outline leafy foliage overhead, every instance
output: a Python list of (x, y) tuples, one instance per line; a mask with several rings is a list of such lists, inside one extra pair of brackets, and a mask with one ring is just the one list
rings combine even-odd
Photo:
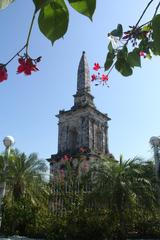
[(68, 10), (64, 1), (65, 0), (53, 0), (55, 1), (50, 1), (50, 3), (46, 5), (41, 9), (38, 20), (40, 30), (52, 43), (53, 44), (55, 40), (56, 40), (62, 37), (66, 33), (68, 26), (69, 19), (69, 15)]
[[(34, 15), (33, 20), (38, 11), (40, 11), (38, 19), (39, 28), (46, 38), (50, 40), (52, 44), (58, 39), (62, 37), (63, 37), (67, 30), (69, 21), (69, 12), (65, 2), (65, 0), (33, 0), (35, 7)], [(69, 4), (78, 12), (88, 17), (92, 20), (92, 17), (96, 7), (96, 0), (68, 0)], [(15, 0), (1, 0), (0, 3), (0, 9), (6, 8), (7, 6)]]
[[(39, 28), (42, 33), (47, 39), (51, 41), (52, 45), (57, 40), (63, 37), (67, 31), (69, 22), (69, 11), (66, 4), (66, 0), (31, 0), (35, 7), (33, 13), (30, 26), (28, 31), (28, 35), (26, 39), (25, 43), (21, 49), (12, 57), (5, 63), (2, 62), (0, 65), (0, 83), (6, 81), (8, 78), (7, 65), (15, 59), (21, 52), (21, 57), (18, 59), (19, 65), (17, 69), (17, 73), (23, 73), (26, 75), (31, 75), (32, 72), (38, 71), (37, 63), (41, 61), (41, 56), (35, 58), (31, 57), (28, 50), (29, 48), (31, 34), (34, 22), (37, 14), (39, 14), (38, 18), (38, 22)], [(68, 2), (78, 13), (82, 14), (92, 20), (92, 17), (96, 7), (96, 0), (68, 0)], [(6, 8), (10, 4), (16, 0), (0, 0), (0, 9)]]
[[(141, 67), (141, 62), (144, 60), (151, 59), (153, 55), (160, 56), (160, 15), (158, 12), (160, 8), (160, 1), (156, 6), (155, 2), (155, 7), (152, 18), (148, 20), (144, 23), (142, 21), (145, 14), (151, 4), (155, 0), (150, 0), (147, 5), (144, 9), (138, 20), (135, 25), (129, 26), (127, 31), (123, 31), (123, 26), (120, 24), (117, 25), (117, 28), (113, 29), (108, 35), (109, 40), (108, 49), (106, 56), (106, 59), (104, 64), (104, 69), (107, 73), (101, 75), (100, 72), (91, 76), (93, 81), (97, 80), (104, 85), (105, 83), (107, 86), (107, 82), (109, 78), (109, 75), (114, 68), (124, 76), (127, 77), (133, 74), (134, 67)], [(96, 70), (94, 66), (93, 70), (97, 71), (103, 67), (100, 67)], [(99, 66), (101, 64), (97, 63)], [(99, 85), (98, 83), (94, 85)]]
[(71, 6), (78, 12), (88, 17), (92, 20), (92, 17), (96, 7), (96, 0), (68, 0)]
[(151, 20), (144, 23), (140, 25), (140, 23), (146, 11), (154, 0), (150, 0), (148, 4), (137, 22), (134, 26), (129, 26), (129, 30), (123, 33), (123, 26), (120, 24), (118, 24), (116, 29), (112, 30), (108, 35), (110, 40), (108, 47), (109, 52), (107, 54), (106, 60), (104, 65), (105, 71), (109, 71), (108, 75), (114, 67), (124, 76), (128, 76), (132, 75), (134, 67), (141, 67), (141, 57), (151, 59), (152, 55), (160, 55), (160, 14), (156, 14), (160, 6), (160, 2), (156, 7), (156, 9)]
[[(36, 13), (39, 9), (41, 11), (40, 12), (38, 20), (39, 27), (41, 31), (52, 43), (52, 44), (58, 39), (62, 37), (63, 37), (67, 30), (69, 21), (69, 12), (64, 0), (42, 0), (44, 1), (37, 0), (33, 0), (33, 1), (35, 5), (35, 11)], [(96, 0), (68, 0), (70, 5), (78, 12), (92, 19), (92, 17), (96, 7)]]
[[(160, 15), (158, 12), (160, 8), (160, 1), (155, 7), (152, 18), (148, 21), (144, 23), (141, 23), (146, 12), (154, 0), (149, 0), (140, 17), (135, 25), (129, 26), (128, 30), (124, 32), (122, 24), (120, 24), (108, 34), (110, 40), (105, 62), (101, 68), (95, 69), (97, 70), (104, 67), (108, 74), (102, 74), (102, 76), (93, 74), (92, 77), (92, 81), (99, 80), (104, 84), (108, 81), (109, 75), (114, 68), (124, 76), (131, 76), (135, 67), (141, 67), (141, 58), (151, 59), (153, 55), (160, 55)], [(35, 7), (29, 30), (27, 39), (25, 45), (6, 63), (0, 64), (0, 83), (8, 79), (8, 75), (6, 66), (24, 50), (26, 50), (23, 56), (23, 60), (27, 61), (23, 65), (23, 70), (19, 72), (24, 72), (29, 61), (29, 69), (36, 71), (39, 69), (35, 66), (41, 57), (35, 59), (30, 57), (28, 50), (33, 23), (37, 14), (39, 14), (38, 19), (39, 28), (42, 33), (53, 44), (57, 40), (63, 37), (67, 31), (69, 22), (69, 12), (66, 2), (79, 13), (87, 17), (92, 20), (93, 15), (96, 7), (96, 0), (32, 0)], [(0, 0), (0, 9), (4, 9), (9, 5), (16, 0)]]

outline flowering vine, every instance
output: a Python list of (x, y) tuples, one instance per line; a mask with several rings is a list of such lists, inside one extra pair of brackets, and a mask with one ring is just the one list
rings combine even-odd
[(66, 177), (67, 177), (67, 179), (71, 178), (74, 176), (78, 177), (82, 174), (86, 174), (89, 169), (88, 152), (89, 154), (90, 150), (88, 147), (82, 146), (78, 149), (77, 148), (77, 152), (76, 157), (75, 155), (73, 159), (72, 156), (70, 154), (66, 153), (64, 155), (60, 156), (59, 156), (55, 159), (52, 160), (51, 165), (54, 165), (58, 163), (58, 168), (55, 169), (51, 168), (51, 173), (53, 176), (53, 181), (60, 180), (63, 182), (64, 182)]
[[(31, 75), (33, 71), (34, 72), (39, 70), (37, 67), (37, 63), (41, 61), (41, 57), (35, 58), (37, 59), (32, 59), (29, 55), (28, 51), (30, 38), (31, 33), (35, 17), (36, 13), (36, 11), (34, 11), (31, 23), (28, 34), (27, 40), (25, 45), (10, 59), (9, 60), (8, 62), (4, 64), (0, 64), (0, 82), (2, 82), (8, 79), (7, 65), (12, 62), (15, 58), (18, 58), (19, 67), (18, 65), (17, 69), (17, 73), (23, 73), (26, 75)], [(23, 55), (19, 55), (22, 53), (23, 51)]]
[[(69, 18), (69, 13), (68, 8), (64, 0), (32, 0), (35, 8), (34, 9), (33, 15), (29, 29), (27, 39), (25, 45), (6, 63), (0, 63), (0, 83), (6, 81), (8, 78), (7, 65), (11, 62), (16, 58), (18, 58), (18, 62), (19, 64), (17, 68), (17, 74), (23, 73), (26, 75), (30, 75), (34, 72), (38, 71), (37, 63), (39, 63), (42, 57), (33, 58), (29, 55), (29, 51), (28, 51), (30, 39), (31, 34), (36, 15), (38, 14), (38, 25), (40, 30), (45, 37), (53, 43), (60, 38), (64, 36), (68, 28)], [(83, 4), (81, 4), (81, 1), (75, 3), (74, 1), (68, 0), (68, 2), (71, 6), (74, 9), (78, 12), (88, 17), (92, 20), (93, 15), (96, 7), (96, 0), (91, 0), (89, 6), (87, 0), (83, 0)], [(17, 0), (0, 0), (0, 9), (3, 9), (7, 7), (12, 3)]]
[[(99, 63), (94, 63), (93, 70), (98, 72), (98, 74), (94, 73), (91, 77), (92, 82), (99, 81), (95, 85), (103, 84), (103, 85), (108, 83), (109, 75), (113, 69), (115, 69), (120, 72), (123, 76), (131, 76), (135, 67), (141, 67), (141, 58), (151, 59), (153, 55), (160, 55), (160, 14), (157, 13), (160, 7), (160, 1), (157, 5), (155, 11), (151, 20), (147, 22), (140, 25), (140, 23), (144, 16), (147, 10), (150, 6), (153, 1), (154, 0), (150, 0), (145, 8), (137, 22), (134, 26), (129, 26), (129, 30), (124, 32), (122, 24), (118, 24), (116, 29), (115, 29), (108, 34), (108, 38), (110, 41), (108, 45), (108, 51), (104, 65), (102, 68)], [(100, 74), (99, 69), (103, 69), (105, 73)]]
[(106, 85), (108, 86), (106, 87), (110, 87), (108, 85), (108, 78), (109, 80), (108, 74), (100, 74), (99, 70), (104, 68), (100, 66), (99, 63), (95, 63), (93, 67), (93, 70), (97, 72), (97, 74), (95, 74), (91, 75), (91, 80), (92, 82), (98, 80), (96, 84), (94, 85), (98, 86), (99, 84)]
[[(100, 67), (97, 71), (96, 68), (98, 66), (94, 66), (96, 73), (92, 75), (92, 81), (97, 81), (96, 85), (102, 84), (108, 86), (109, 75), (114, 68), (124, 76), (131, 76), (135, 67), (141, 67), (141, 57), (151, 59), (152, 55), (160, 55), (160, 14), (157, 14), (160, 7), (160, 0), (155, 8), (152, 19), (140, 25), (141, 22), (146, 12), (153, 2), (156, 2), (153, 0), (148, 0), (148, 3), (137, 22), (134, 26), (129, 26), (128, 30), (123, 33), (123, 26), (119, 23), (116, 28), (108, 34), (109, 41), (107, 57), (103, 67)], [(18, 57), (19, 65), (17, 69), (17, 73), (23, 73), (26, 75), (30, 75), (34, 72), (38, 71), (37, 63), (40, 61), (41, 57), (33, 58), (29, 55), (28, 49), (31, 33), (36, 14), (38, 17), (38, 26), (43, 35), (53, 43), (60, 38), (67, 32), (69, 20), (69, 10), (64, 0), (31, 0), (35, 6), (27, 39), (25, 45), (6, 63), (0, 62), (0, 82), (5, 82), (8, 78), (7, 66), (14, 58)], [(96, 0), (90, 0), (90, 4), (88, 4), (88, 0), (79, 1), (67, 0), (70, 6), (78, 12), (92, 19), (96, 6)], [(6, 8), (10, 4), (17, 0), (1, 0), (0, 9)], [(104, 69), (108, 73), (99, 73)]]

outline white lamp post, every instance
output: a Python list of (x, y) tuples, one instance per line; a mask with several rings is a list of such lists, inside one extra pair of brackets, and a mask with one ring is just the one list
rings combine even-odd
[(160, 138), (155, 136), (153, 136), (152, 138), (151, 136), (149, 143), (150, 141), (150, 143), (153, 148), (154, 153), (155, 167), (156, 177), (159, 178), (160, 174)]
[(8, 156), (10, 152), (10, 148), (15, 142), (14, 138), (11, 136), (6, 136), (3, 140), (3, 141), (5, 148), (5, 155)]
[[(10, 153), (10, 149), (11, 147), (15, 142), (13, 137), (11, 136), (6, 136), (3, 141), (5, 148), (5, 155), (3, 159), (4, 163), (3, 164), (3, 174), (5, 180), (5, 174), (8, 158)], [(1, 228), (2, 216), (2, 202), (5, 195), (6, 186), (6, 182), (4, 179), (4, 181), (0, 183), (0, 226)]]

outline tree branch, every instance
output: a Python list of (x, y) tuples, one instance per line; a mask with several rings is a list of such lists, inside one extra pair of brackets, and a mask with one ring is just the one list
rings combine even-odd
[(151, 4), (154, 0), (150, 0), (150, 1), (147, 5), (140, 17), (135, 26), (135, 29), (137, 27), (144, 15), (147, 10)]

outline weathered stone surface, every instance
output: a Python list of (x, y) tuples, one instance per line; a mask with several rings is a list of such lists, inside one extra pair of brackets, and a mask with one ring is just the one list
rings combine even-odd
[(78, 69), (77, 78), (77, 92), (83, 92), (81, 93), (85, 92), (83, 91), (90, 92), (90, 76), (88, 63), (85, 55), (85, 52), (83, 52), (80, 61)]
[(58, 116), (59, 120), (59, 124), (58, 147), (58, 153), (63, 153), (68, 152), (72, 153), (79, 149), (81, 147), (85, 147), (89, 148), (92, 153), (100, 153), (104, 154), (109, 152), (108, 149), (108, 143), (107, 139), (108, 131), (107, 133), (108, 127), (108, 123), (109, 117), (108, 119), (107, 115), (103, 114), (94, 108), (90, 106), (86, 106), (84, 107), (78, 108), (73, 111), (74, 110), (65, 111), (63, 113), (61, 111)]

